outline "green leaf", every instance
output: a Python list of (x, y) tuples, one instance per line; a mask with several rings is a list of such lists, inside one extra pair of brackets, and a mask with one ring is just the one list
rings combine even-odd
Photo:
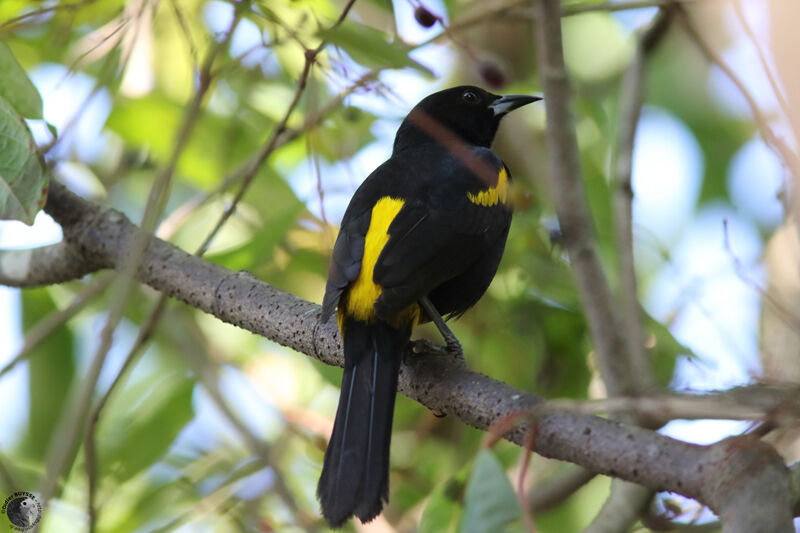
[(376, 117), (355, 107), (341, 108), (335, 113), (318, 129), (308, 134), (309, 143), (312, 151), (321, 155), (328, 161), (336, 162), (346, 160), (351, 158), (364, 147), (376, 139), (370, 130)]
[(461, 508), (458, 504), (459, 493), (463, 491), (463, 483), (452, 478), (436, 489), (431, 495), (424, 509), (419, 526), (419, 533), (455, 533), (461, 513)]
[(508, 523), (519, 518), (521, 514), (515, 493), (501, 464), (494, 454), (489, 449), (482, 449), (478, 455), (466, 489), (464, 515), (461, 522), (460, 533), (497, 533), (502, 532)]
[(7, 45), (0, 41), (0, 77), (3, 81), (0, 85), (0, 97), (4, 98), (20, 115), (27, 118), (42, 119), (42, 102), (40, 94), (16, 59)]
[[(257, 148), (261, 134), (254, 126), (205, 112), (195, 122), (187, 145), (178, 162), (177, 171), (181, 175), (202, 188), (209, 188), (217, 184), (221, 176), (231, 168), (237, 166)], [(174, 137), (181, 122), (184, 109), (183, 105), (157, 94), (151, 94), (137, 99), (121, 99), (115, 103), (106, 125), (123, 138), (128, 144), (139, 149), (146, 149), (159, 164), (166, 164), (174, 149)]]
[(431, 71), (410, 58), (409, 54), (413, 48), (399, 40), (389, 43), (387, 35), (380, 31), (347, 19), (341, 24), (323, 33), (322, 37), (331, 43), (342, 48), (358, 63), (369, 68), (400, 68), (411, 67), (433, 76)]
[(650, 335), (646, 343), (652, 361), (654, 376), (659, 385), (666, 387), (671, 381), (678, 357), (682, 356), (696, 359), (697, 357), (690, 349), (678, 341), (672, 334), (667, 327), (653, 318), (649, 314), (644, 313), (645, 326)]
[[(24, 440), (21, 451), (26, 456), (34, 460), (44, 460), (48, 448), (52, 441), (53, 432), (57, 426), (68, 399), (75, 374), (74, 336), (68, 327), (61, 327), (56, 330), (30, 354), (28, 362), (28, 371), (30, 403), (28, 434)], [(27, 331), (57, 309), (47, 289), (30, 289), (22, 292), (22, 320), (23, 330)]]
[(103, 424), (98, 441), (102, 468), (103, 473), (110, 473), (121, 482), (127, 480), (140, 471), (149, 467), (163, 457), (178, 434), (193, 417), (192, 396), (195, 381), (182, 375), (173, 374), (152, 386), (139, 403), (133, 403), (126, 413)]
[(0, 219), (16, 219), (30, 225), (34, 221), (36, 214), (45, 203), (48, 179), (44, 164), (28, 128), (23, 119), (4, 98), (0, 97)]

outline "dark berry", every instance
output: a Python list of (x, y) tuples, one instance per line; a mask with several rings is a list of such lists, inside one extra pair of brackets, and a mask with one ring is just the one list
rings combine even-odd
[(496, 89), (504, 87), (506, 84), (506, 77), (502, 70), (495, 64), (490, 62), (485, 62), (480, 65), (479, 70), (480, 75), (482, 78), (491, 88)]
[(424, 27), (429, 28), (433, 26), (437, 21), (438, 17), (421, 5), (416, 7), (414, 13), (415, 18), (420, 25)]

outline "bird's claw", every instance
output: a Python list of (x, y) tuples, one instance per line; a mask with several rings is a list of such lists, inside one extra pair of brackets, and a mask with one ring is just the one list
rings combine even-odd
[(434, 343), (426, 339), (418, 339), (410, 342), (411, 346), (411, 353), (415, 355), (425, 354), (438, 355), (445, 355), (454, 357), (463, 360), (463, 351), (459, 342), (447, 342), (445, 346)]

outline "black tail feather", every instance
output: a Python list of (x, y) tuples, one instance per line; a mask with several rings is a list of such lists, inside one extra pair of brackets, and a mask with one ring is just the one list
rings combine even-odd
[(345, 365), (339, 402), (332, 434), (325, 454), (323, 467), (317, 490), (324, 518), (331, 527), (340, 527), (350, 516), (355, 515), (364, 523), (378, 516), (388, 499), (389, 453), (393, 413), (401, 355), (409, 339), (410, 331), (400, 331), (380, 321), (370, 325), (347, 318), (343, 325)]

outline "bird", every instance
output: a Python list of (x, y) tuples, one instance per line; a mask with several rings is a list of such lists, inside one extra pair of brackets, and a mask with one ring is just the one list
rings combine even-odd
[(406, 116), (396, 134), (390, 158), (373, 171), (356, 190), (342, 218), (333, 250), (319, 321), (327, 322), (336, 311), (345, 359), (339, 402), (317, 489), (323, 517), (330, 527), (339, 528), (353, 515), (365, 524), (380, 514), (389, 497), (389, 456), (392, 420), (400, 365), (415, 325), (432, 320), (445, 339), (444, 351), (462, 358), (460, 344), (444, 321), (461, 315), (481, 298), (495, 275), (504, 250), (512, 215), (510, 192), (511, 175), (506, 165), (490, 148), (503, 116), (542, 97), (516, 94), (500, 96), (474, 86), (458, 86), (436, 92), (422, 99)]

